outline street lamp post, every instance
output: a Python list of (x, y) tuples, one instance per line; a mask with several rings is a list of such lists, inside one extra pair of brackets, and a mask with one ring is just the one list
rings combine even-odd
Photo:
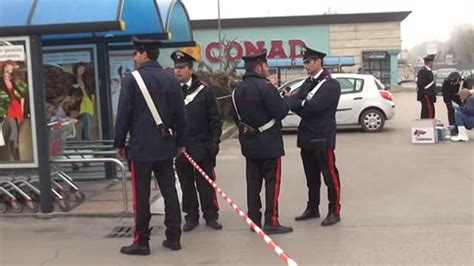
[(220, 0), (217, 0), (218, 12), (218, 17), (217, 21), (218, 25), (218, 31), (219, 53), (219, 68), (222, 72), (222, 45), (221, 32), (221, 28), (220, 11)]

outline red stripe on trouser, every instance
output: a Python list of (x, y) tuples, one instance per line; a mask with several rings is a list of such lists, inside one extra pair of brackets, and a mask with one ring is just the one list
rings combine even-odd
[(433, 114), (432, 105), (431, 107), (431, 102), (428, 97), (429, 96), (425, 96), (426, 103), (428, 108), (428, 118), (434, 118)]
[[(218, 211), (220, 209), (219, 206), (216, 195), (216, 192), (213, 188), (213, 191), (212, 200), (214, 204)], [(216, 176), (215, 169), (213, 169), (211, 175), (211, 180), (215, 182), (216, 180)]]
[(335, 189), (336, 194), (335, 211), (338, 214), (340, 210), (340, 184), (339, 184), (336, 172), (334, 156), (334, 154), (333, 150), (329, 149), (328, 148), (327, 152), (329, 164), (329, 168), (331, 176), (333, 180), (333, 182)]
[(277, 162), (275, 172), (275, 185), (274, 190), (273, 207), (272, 225), (277, 225), (278, 223), (278, 202), (280, 186), (281, 174), (281, 158), (280, 156), (277, 160)]
[(135, 224), (134, 233), (134, 238), (133, 242), (134, 244), (138, 244), (139, 237), (137, 231), (137, 220), (136, 201), (136, 180), (135, 169), (135, 165), (133, 161), (131, 161), (131, 167), (132, 187), (132, 202), (134, 217)]

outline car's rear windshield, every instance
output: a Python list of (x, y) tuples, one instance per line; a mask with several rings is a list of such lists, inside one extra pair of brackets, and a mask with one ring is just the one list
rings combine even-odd
[(457, 71), (456, 69), (441, 69), (437, 71), (436, 76), (438, 78), (447, 78), (450, 73)]
[(381, 82), (377, 79), (375, 78), (374, 80), (376, 85), (379, 91), (380, 90), (385, 90), (385, 88)]

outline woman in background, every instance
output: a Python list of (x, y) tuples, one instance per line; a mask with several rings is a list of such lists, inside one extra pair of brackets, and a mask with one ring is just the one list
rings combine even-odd
[(90, 84), (87, 76), (85, 64), (81, 62), (75, 65), (73, 69), (73, 73), (75, 78), (73, 88), (76, 89), (80, 89), (81, 98), (80, 103), (79, 112), (80, 120), (82, 123), (81, 140), (90, 140), (90, 136), (91, 118), (94, 114), (94, 106), (95, 98)]

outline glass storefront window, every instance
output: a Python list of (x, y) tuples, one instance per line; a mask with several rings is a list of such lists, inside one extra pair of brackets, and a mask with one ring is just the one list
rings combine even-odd
[(52, 122), (57, 120), (71, 118), (78, 121), (75, 125), (75, 129), (68, 138), (82, 140), (101, 139), (100, 120), (100, 112), (98, 102), (98, 82), (95, 45), (84, 45), (86, 46), (64, 47), (45, 47), (43, 60), (44, 66), (44, 81), (46, 92), (46, 112), (48, 121)]

